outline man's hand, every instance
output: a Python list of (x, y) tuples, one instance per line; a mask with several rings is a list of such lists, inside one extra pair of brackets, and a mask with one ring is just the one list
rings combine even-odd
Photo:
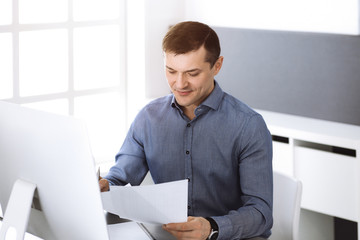
[(206, 240), (209, 235), (211, 230), (211, 226), (209, 222), (209, 221), (202, 217), (188, 217), (187, 222), (181, 223), (171, 223), (163, 225), (163, 229), (167, 231), (173, 235), (179, 240), (191, 239), (198, 240)]
[(109, 189), (109, 182), (105, 179), (101, 177), (99, 177), (99, 183), (100, 191), (102, 192), (109, 191), (110, 187)]

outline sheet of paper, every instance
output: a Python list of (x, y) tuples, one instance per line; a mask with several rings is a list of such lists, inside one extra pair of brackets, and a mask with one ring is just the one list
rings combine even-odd
[(126, 218), (137, 222), (144, 223), (163, 224), (179, 222), (187, 222), (188, 181), (186, 180), (177, 181), (153, 185), (135, 186), (112, 186), (109, 192), (101, 192), (104, 210), (118, 215), (122, 218)]

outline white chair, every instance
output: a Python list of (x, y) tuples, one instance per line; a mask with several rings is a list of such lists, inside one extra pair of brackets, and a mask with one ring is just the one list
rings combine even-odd
[(273, 214), (274, 224), (272, 230), (272, 234), (269, 240), (298, 240), (298, 235), (300, 215), (300, 206), (302, 191), (302, 185), (300, 181), (290, 176), (285, 175), (281, 173), (274, 171), (273, 176), (273, 184), (274, 188), (273, 195)]

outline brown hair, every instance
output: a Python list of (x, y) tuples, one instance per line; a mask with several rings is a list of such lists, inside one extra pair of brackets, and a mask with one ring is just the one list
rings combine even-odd
[(215, 31), (207, 25), (199, 22), (188, 21), (179, 23), (171, 27), (163, 39), (162, 46), (164, 52), (171, 52), (177, 54), (184, 54), (189, 52), (198, 50), (202, 46), (204, 46), (207, 52), (205, 61), (210, 63), (211, 69), (215, 63), (220, 55), (220, 45), (218, 37)]

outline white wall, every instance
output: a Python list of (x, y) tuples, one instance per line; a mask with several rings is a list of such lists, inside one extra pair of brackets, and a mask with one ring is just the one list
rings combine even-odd
[(144, 0), (129, 0), (126, 4), (126, 57), (126, 65), (127, 109), (127, 126), (131, 123), (133, 119), (142, 105), (145, 97), (145, 26), (145, 7)]
[(145, 104), (151, 99), (159, 97), (169, 93), (169, 88), (167, 84), (163, 67), (163, 58), (161, 45), (163, 36), (165, 35), (170, 25), (184, 20), (185, 4), (184, 0), (127, 0), (127, 66), (128, 118), (129, 124), (144, 104)]
[(142, 2), (145, 15), (143, 21), (145, 34), (141, 41), (143, 41), (145, 47), (144, 80), (135, 80), (145, 86), (145, 97), (148, 99), (159, 97), (169, 93), (169, 89), (163, 71), (163, 62), (161, 46), (162, 39), (170, 25), (185, 20), (192, 20), (201, 21), (213, 26), (245, 28), (292, 31), (301, 31), (331, 33), (342, 34), (359, 34), (360, 27), (359, 6), (359, 0), (256, 0), (224, 0), (220, 1), (208, 0), (129, 0), (128, 3), (137, 2)]
[(224, 0), (220, 1), (210, 0), (187, 0), (186, 15), (187, 18), (206, 22), (210, 25), (218, 26), (261, 29), (294, 31), (319, 32), (345, 34), (359, 34), (360, 27), (359, 12), (359, 0), (270, 0)]
[(145, 26), (145, 43), (146, 49), (145, 53), (146, 63), (145, 69), (146, 77), (146, 94), (147, 98), (153, 98), (165, 95), (165, 94), (170, 93), (165, 76), (163, 65), (162, 44), (162, 40), (168, 29), (172, 25), (184, 20), (185, 6), (185, 2), (182, 0), (146, 0), (145, 9), (146, 9), (145, 18), (146, 19)]

